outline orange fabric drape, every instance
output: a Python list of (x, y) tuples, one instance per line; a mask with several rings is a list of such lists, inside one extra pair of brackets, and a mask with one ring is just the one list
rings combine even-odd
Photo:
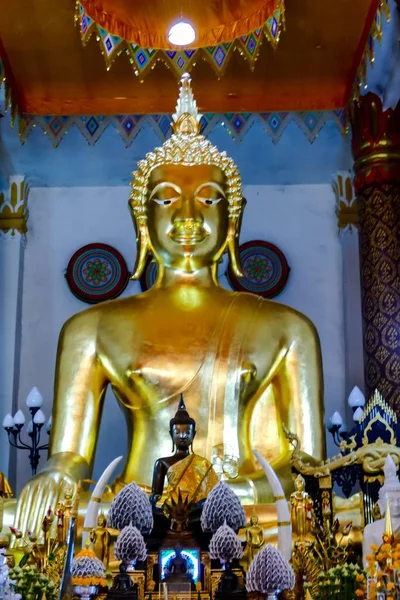
[(196, 40), (189, 48), (214, 46), (223, 42), (228, 42), (262, 27), (273, 14), (278, 5), (277, 0), (139, 0), (81, 0), (81, 3), (89, 17), (102, 27), (114, 35), (145, 48), (160, 49), (177, 49), (168, 42), (167, 34), (170, 27), (181, 19), (190, 22), (196, 31)]
[[(268, 43), (263, 43), (253, 72), (239, 52), (234, 52), (223, 76), (218, 79), (207, 61), (199, 59), (192, 71), (192, 84), (200, 113), (219, 112), (223, 113), (328, 110), (342, 107), (347, 103), (366, 41), (366, 35), (370, 30), (378, 0), (352, 0), (350, 9), (348, 0), (323, 1), (319, 0), (285, 0), (287, 28), (275, 52)], [(12, 101), (23, 113), (43, 115), (104, 115), (173, 113), (176, 103), (178, 84), (177, 77), (159, 61), (142, 83), (132, 72), (132, 67), (124, 52), (108, 73), (94, 36), (84, 48), (73, 20), (74, 0), (43, 0), (33, 3), (35, 10), (27, 11), (27, 0), (12, 0), (1, 16), (0, 57), (4, 62), (6, 79), (12, 93)], [(214, 0), (195, 0), (204, 8), (214, 4)], [(131, 0), (132, 6), (140, 6), (144, 0)], [(158, 5), (157, 0), (147, 0), (150, 7)], [(247, 0), (246, 5), (256, 6), (256, 0)], [(112, 0), (115, 5), (122, 0)]]

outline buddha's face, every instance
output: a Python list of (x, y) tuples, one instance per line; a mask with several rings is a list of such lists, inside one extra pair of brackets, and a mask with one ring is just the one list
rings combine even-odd
[(193, 425), (189, 424), (174, 424), (171, 432), (171, 436), (175, 445), (178, 450), (184, 450), (190, 447), (193, 441), (195, 433)]
[(378, 503), (381, 515), (385, 515), (387, 507), (387, 500), (390, 504), (390, 509), (392, 516), (396, 516), (396, 517), (400, 515), (400, 497), (399, 490), (390, 490), (385, 493), (382, 498), (379, 498)]
[(105, 527), (107, 523), (107, 520), (104, 514), (99, 514), (97, 522), (98, 526), (103, 527)]
[(229, 223), (228, 206), (225, 188), (225, 176), (219, 167), (208, 165), (185, 166), (175, 165), (165, 165), (156, 168), (151, 172), (148, 190), (148, 229), (151, 242), (157, 258), (165, 266), (191, 272), (212, 264), (218, 260), (226, 244)]

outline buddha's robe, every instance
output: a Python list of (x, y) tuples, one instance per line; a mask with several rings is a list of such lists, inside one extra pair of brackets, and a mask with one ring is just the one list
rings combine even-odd
[(197, 503), (205, 499), (213, 488), (218, 482), (218, 478), (211, 463), (205, 458), (195, 454), (191, 454), (170, 467), (167, 472), (168, 487), (167, 494), (167, 500), (171, 498), (177, 499), (180, 491), (182, 499), (187, 498), (188, 503)]

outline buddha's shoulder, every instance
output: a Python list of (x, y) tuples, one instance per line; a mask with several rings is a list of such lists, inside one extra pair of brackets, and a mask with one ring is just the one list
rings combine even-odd
[(267, 328), (273, 323), (276, 325), (280, 324), (284, 327), (296, 328), (303, 331), (309, 331), (315, 333), (315, 327), (311, 320), (304, 314), (293, 308), (278, 302), (262, 298), (255, 295), (246, 293), (246, 301), (251, 309), (258, 327)]
[(119, 319), (124, 312), (129, 312), (140, 302), (137, 296), (132, 296), (124, 298), (112, 300), (103, 302), (77, 313), (68, 319), (64, 324), (62, 331), (63, 334), (81, 329), (88, 330), (98, 331), (99, 327), (103, 324), (111, 323), (114, 318)]

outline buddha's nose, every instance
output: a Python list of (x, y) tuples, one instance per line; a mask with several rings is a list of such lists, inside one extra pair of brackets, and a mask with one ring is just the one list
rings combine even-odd
[(175, 215), (177, 220), (184, 221), (188, 227), (194, 227), (194, 223), (202, 223), (203, 221), (202, 215), (200, 210), (193, 198), (185, 196), (181, 199)]

